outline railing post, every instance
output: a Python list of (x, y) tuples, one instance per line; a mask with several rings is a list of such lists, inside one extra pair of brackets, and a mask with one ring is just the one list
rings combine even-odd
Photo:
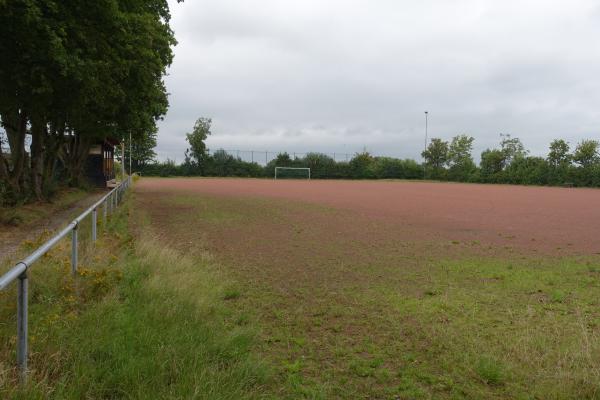
[(97, 238), (97, 210), (95, 207), (92, 211), (92, 241), (95, 242)]
[(78, 264), (78, 225), (74, 225), (76, 226), (72, 229), (72, 255), (71, 259), (72, 267), (72, 272), (73, 276), (76, 276)]
[(108, 205), (108, 199), (105, 199), (103, 205), (104, 211), (103, 220), (105, 226), (107, 221)]
[(25, 383), (27, 378), (28, 340), (28, 273), (26, 269), (18, 278), (17, 318), (17, 363), (19, 371), (19, 375), (21, 383)]

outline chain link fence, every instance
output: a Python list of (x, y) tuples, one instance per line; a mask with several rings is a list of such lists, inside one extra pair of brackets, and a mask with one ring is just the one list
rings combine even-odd
[(355, 154), (344, 153), (304, 152), (271, 151), (257, 150), (247, 150), (217, 149), (208, 151), (209, 155), (221, 152), (246, 162), (256, 163), (260, 165), (265, 166), (271, 161), (277, 158), (279, 154), (287, 153), (291, 159), (302, 158), (309, 154), (321, 154), (329, 157), (338, 162), (349, 162)]

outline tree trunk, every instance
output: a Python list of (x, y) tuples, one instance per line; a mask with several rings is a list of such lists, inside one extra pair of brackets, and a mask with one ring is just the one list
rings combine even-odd
[(6, 174), (5, 178), (16, 199), (22, 196), (23, 192), (24, 178), (24, 173), (27, 166), (26, 162), (25, 143), (25, 137), (27, 130), (27, 113), (23, 110), (9, 110), (1, 110), (2, 125), (5, 129), (8, 141), (10, 152), (10, 160), (9, 162), (3, 157), (0, 174)]
[(69, 136), (66, 145), (64, 146), (65, 152), (64, 150), (63, 162), (67, 171), (69, 184), (73, 186), (81, 186), (85, 183), (83, 177), (84, 167), (88, 156), (91, 143), (90, 139), (76, 133)]
[(40, 201), (44, 199), (44, 194), (42, 184), (43, 184), (44, 166), (44, 144), (47, 128), (46, 124), (43, 118), (36, 116), (32, 118), (31, 129), (32, 142), (30, 147), (31, 151), (31, 167), (30, 171), (31, 177), (31, 187), (36, 200)]
[(43, 180), (42, 184), (45, 191), (52, 187), (55, 176), (56, 167), (61, 147), (64, 143), (64, 124), (53, 125), (46, 138), (45, 154), (46, 154), (44, 165)]

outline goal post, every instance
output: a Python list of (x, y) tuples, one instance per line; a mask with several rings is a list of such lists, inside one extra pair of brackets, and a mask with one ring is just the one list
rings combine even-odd
[(275, 167), (275, 174), (274, 179), (283, 178), (304, 178), (311, 179), (311, 168), (291, 167)]

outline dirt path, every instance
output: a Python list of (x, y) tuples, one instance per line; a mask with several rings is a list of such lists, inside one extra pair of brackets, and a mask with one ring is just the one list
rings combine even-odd
[(33, 240), (46, 231), (53, 231), (68, 224), (75, 217), (105, 194), (104, 190), (85, 194), (84, 193), (83, 197), (55, 204), (37, 204), (30, 207), (43, 214), (39, 217), (18, 226), (10, 226), (0, 225), (0, 266), (8, 263), (16, 257), (20, 246), (25, 240)]

